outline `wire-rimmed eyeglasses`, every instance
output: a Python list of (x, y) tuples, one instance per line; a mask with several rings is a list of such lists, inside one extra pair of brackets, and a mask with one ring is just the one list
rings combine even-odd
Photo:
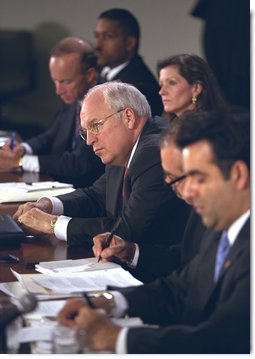
[(111, 117), (125, 110), (125, 108), (123, 109), (121, 109), (111, 114), (100, 120), (92, 121), (88, 124), (87, 129), (81, 128), (80, 127), (79, 133), (81, 138), (86, 142), (87, 142), (87, 134), (88, 132), (92, 134), (96, 135), (100, 133), (105, 122)]

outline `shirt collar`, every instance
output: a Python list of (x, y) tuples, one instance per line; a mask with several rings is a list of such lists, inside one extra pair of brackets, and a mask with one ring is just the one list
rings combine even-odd
[(250, 209), (249, 209), (236, 220), (235, 220), (229, 228), (227, 232), (228, 232), (228, 238), (231, 246), (233, 245), (238, 235), (244, 224), (250, 215)]
[(129, 62), (126, 62), (122, 64), (117, 66), (112, 69), (109, 69), (111, 68), (107, 66), (103, 68), (102, 73), (101, 71), (101, 75), (104, 77), (107, 73), (107, 80), (109, 81), (113, 79), (117, 73), (119, 73), (123, 68), (127, 66)]
[(138, 143), (139, 139), (140, 139), (140, 135), (139, 135), (132, 149), (131, 154), (128, 161), (127, 166), (129, 169), (130, 165), (130, 164), (135, 153)]

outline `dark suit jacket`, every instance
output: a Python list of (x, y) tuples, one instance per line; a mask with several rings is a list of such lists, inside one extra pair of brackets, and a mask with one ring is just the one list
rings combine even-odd
[(128, 333), (128, 353), (187, 353), (191, 354), (210, 353), (250, 353), (250, 220), (248, 220), (241, 230), (225, 261), (218, 281), (215, 285), (213, 280), (216, 254), (220, 234), (213, 231), (204, 239), (198, 254), (182, 271), (176, 271), (170, 276), (142, 286), (120, 289), (128, 301), (129, 305), (128, 315), (133, 316), (141, 316), (145, 322), (161, 324), (161, 328), (131, 328)]
[(158, 141), (161, 130), (169, 125), (166, 121), (158, 117), (148, 121), (142, 132), (125, 180), (125, 196), (122, 204), (122, 190), (124, 167), (107, 165), (105, 174), (94, 183), (91, 187), (77, 190), (69, 194), (58, 196), (64, 204), (64, 214), (73, 217), (84, 217), (82, 218), (74, 218), (69, 222), (67, 231), (69, 244), (78, 244), (86, 242), (91, 244), (91, 237), (99, 233), (110, 230), (120, 213), (123, 205), (122, 221), (117, 229), (116, 234), (129, 241), (139, 242), (144, 241), (162, 242), (169, 241), (169, 233), (171, 233), (172, 244), (179, 242), (187, 219), (189, 208), (185, 203), (177, 198), (172, 191), (165, 186), (161, 164)]
[(64, 182), (73, 183), (75, 187), (87, 186), (91, 185), (104, 171), (104, 166), (99, 158), (95, 155), (91, 146), (87, 146), (82, 139), (78, 138), (77, 139), (75, 147), (73, 148), (73, 142), (76, 120), (76, 104), (68, 105), (64, 104), (52, 126), (45, 132), (27, 141), (28, 144), (32, 147), (34, 154), (39, 156), (40, 173), (51, 175), (55, 179)]
[[(161, 276), (166, 276), (178, 268), (182, 267), (188, 263), (197, 253), (199, 250), (201, 241), (206, 231), (206, 229), (202, 223), (200, 216), (192, 209), (191, 209), (184, 232), (183, 236), (179, 244), (173, 245), (163, 245), (143, 243), (139, 243), (139, 257), (137, 266), (133, 271), (126, 267), (135, 277), (144, 282), (152, 281)], [(173, 242), (171, 238), (169, 238), (169, 243)]]
[(135, 55), (128, 65), (124, 68), (117, 74), (115, 76), (112, 80), (119, 80), (133, 85), (137, 88), (144, 94), (148, 101), (151, 107), (152, 115), (161, 115), (163, 111), (163, 106), (161, 98), (159, 94), (160, 89), (157, 81), (152, 73), (146, 65), (140, 55)]
[(250, 110), (250, 16), (250, 1), (234, 0), (231, 1), (231, 7), (229, 0), (199, 0), (192, 11), (192, 15), (201, 18), (205, 21), (202, 38), (204, 51), (207, 61), (211, 67), (219, 83), (228, 102), (232, 105), (244, 107)]

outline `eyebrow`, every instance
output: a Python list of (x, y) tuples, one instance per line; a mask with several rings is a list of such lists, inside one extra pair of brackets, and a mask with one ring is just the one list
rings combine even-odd
[(195, 170), (192, 170), (186, 173), (185, 175), (186, 177), (189, 176), (204, 175), (206, 175), (206, 173), (201, 171), (197, 169), (193, 169)]

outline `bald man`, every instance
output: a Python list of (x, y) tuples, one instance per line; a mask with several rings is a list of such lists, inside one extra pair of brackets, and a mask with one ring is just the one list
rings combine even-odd
[(98, 74), (95, 55), (90, 44), (80, 38), (74, 37), (68, 37), (61, 40), (52, 50), (50, 54), (49, 65), (50, 76), (55, 86), (56, 93), (61, 99), (63, 103), (55, 121), (50, 128), (40, 135), (30, 139), (26, 143), (16, 144), (12, 152), (7, 143), (0, 153), (0, 169), (10, 169), (22, 166), (24, 171), (41, 172), (39, 173), (51, 175), (54, 179), (71, 183), (75, 186), (78, 187), (91, 185), (104, 171), (104, 166), (98, 157), (93, 153), (92, 148), (82, 141), (79, 136), (80, 108), (80, 103), (87, 91), (97, 83), (98, 78)]

